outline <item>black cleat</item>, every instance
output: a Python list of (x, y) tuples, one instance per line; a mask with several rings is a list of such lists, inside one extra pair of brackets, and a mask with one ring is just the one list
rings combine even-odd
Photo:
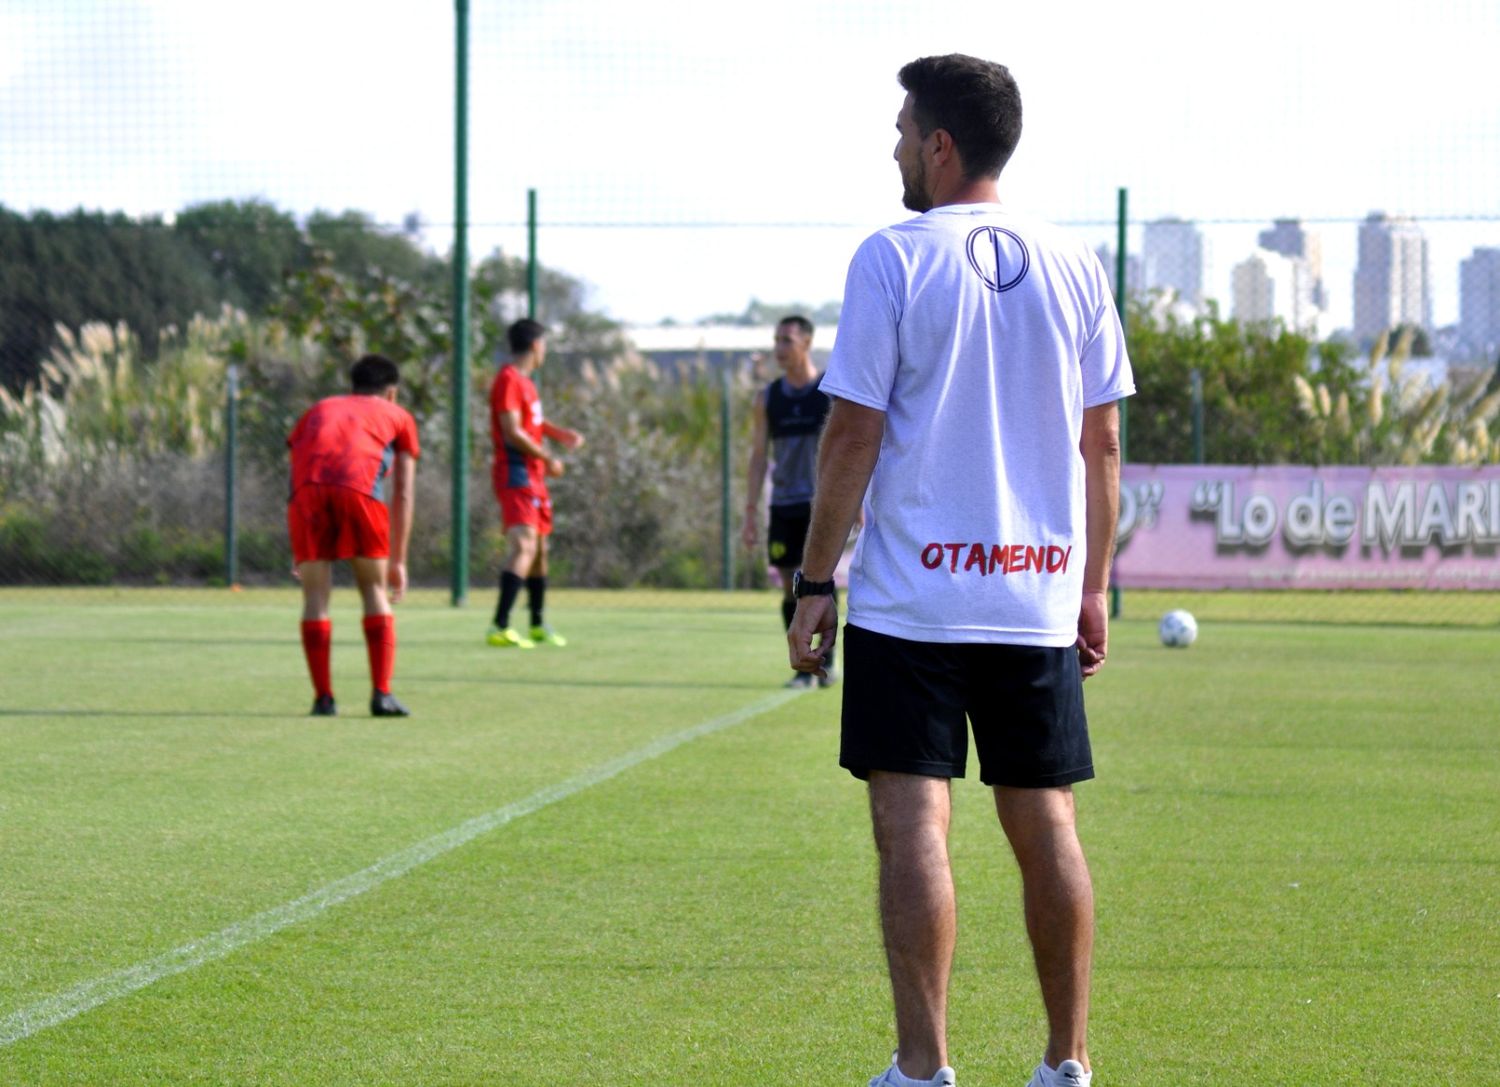
[(372, 716), (379, 717), (397, 716), (401, 717), (410, 716), (410, 710), (388, 692), (375, 691), (372, 695), (370, 706)]
[(310, 712), (311, 716), (337, 716), (337, 708), (333, 695), (321, 695), (317, 696)]

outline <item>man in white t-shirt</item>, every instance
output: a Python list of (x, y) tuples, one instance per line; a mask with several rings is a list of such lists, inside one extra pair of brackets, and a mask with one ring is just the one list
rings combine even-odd
[(954, 894), (947, 850), (951, 779), (965, 774), (969, 730), (1023, 878), (1025, 915), (1049, 1024), (1048, 1042), (1031, 1087), (1090, 1083), (1086, 1030), (1093, 930), (1092, 888), (1077, 834), (1072, 784), (1094, 776), (1081, 685), (1106, 663), (1106, 593), (1119, 503), (1118, 400), (1135, 391), (1124, 338), (1102, 267), (1084, 242), (1000, 206), (996, 180), (1020, 137), (1020, 95), (1006, 67), (955, 54), (913, 61), (899, 73), (907, 95), (896, 122), (905, 207), (923, 214), (870, 236), (851, 261), (837, 341), (821, 387), (834, 399), (821, 444), (812, 521), (794, 591), (799, 603), (788, 637), (792, 667), (817, 674), (838, 633), (832, 571), (863, 499), (865, 523), (851, 568), (840, 764), (867, 782), (880, 868), (880, 907), (897, 1020), (898, 1054), (871, 1087), (953, 1084), (946, 1043), (946, 1001), (955, 930)]

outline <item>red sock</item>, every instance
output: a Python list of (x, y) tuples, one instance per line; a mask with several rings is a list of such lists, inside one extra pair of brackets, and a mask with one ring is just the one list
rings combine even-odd
[(331, 633), (331, 619), (318, 620), (303, 620), (301, 624), (301, 638), (310, 676), (317, 696), (332, 696), (330, 668)]
[(375, 691), (389, 694), (396, 650), (395, 617), (390, 614), (364, 616), (363, 627), (368, 653), (372, 685)]

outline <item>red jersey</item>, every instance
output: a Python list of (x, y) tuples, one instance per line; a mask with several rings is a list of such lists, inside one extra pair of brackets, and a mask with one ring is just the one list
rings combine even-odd
[(293, 493), (306, 484), (322, 484), (347, 487), (374, 498), (385, 499), (383, 481), (399, 451), (419, 457), (418, 430), (411, 413), (381, 397), (355, 394), (325, 398), (304, 413), (287, 440), (291, 455)]
[(494, 459), (493, 474), (497, 487), (545, 489), (546, 461), (506, 444), (500, 424), (501, 415), (512, 410), (519, 413), (521, 429), (539, 445), (543, 442), (544, 415), (535, 383), (512, 364), (505, 364), (498, 372), (492, 384), (490, 395), (490, 417)]

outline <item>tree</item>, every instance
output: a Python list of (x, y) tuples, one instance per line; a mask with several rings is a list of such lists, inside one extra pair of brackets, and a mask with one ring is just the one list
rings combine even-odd
[(326, 253), (333, 269), (348, 277), (366, 275), (377, 269), (384, 275), (405, 281), (428, 291), (441, 291), (448, 277), (447, 262), (421, 249), (408, 234), (383, 228), (364, 212), (347, 210), (337, 215), (319, 210), (309, 216), (306, 226), (306, 240), (310, 246)]
[(799, 314), (808, 318), (816, 326), (837, 325), (841, 310), (841, 300), (830, 301), (815, 307), (799, 302), (783, 304), (763, 302), (753, 297), (740, 314), (721, 314), (711, 315), (703, 319), (700, 324), (723, 324), (749, 327), (771, 325), (788, 315)]
[(1185, 321), (1153, 299), (1133, 300), (1129, 314), (1129, 347), (1138, 390), (1128, 406), (1128, 457), (1137, 463), (1188, 463), (1192, 456), (1191, 372), (1202, 377), (1205, 425), (1205, 459), (1211, 463), (1257, 465), (1287, 463), (1319, 465), (1472, 464), (1500, 461), (1500, 393), (1482, 373), (1462, 380), (1435, 381), (1405, 368), (1417, 336), (1413, 328), (1381, 334), (1366, 361), (1354, 359), (1351, 346), (1341, 341), (1316, 342), (1277, 323), (1244, 324), (1219, 318), (1216, 308)]
[[(85, 323), (124, 324), (135, 337), (142, 365), (153, 362), (164, 330), (184, 327), (195, 314), (216, 315), (227, 304), (250, 315), (279, 317), (294, 335), (324, 347), (328, 371), (316, 384), (327, 392), (343, 387), (346, 362), (367, 350), (386, 353), (402, 364), (410, 402), (420, 417), (438, 409), (447, 379), (451, 342), (452, 276), (449, 262), (419, 247), (410, 220), (404, 233), (383, 228), (361, 211), (315, 212), (301, 230), (292, 216), (261, 200), (212, 202), (189, 207), (169, 226), (157, 219), (134, 221), (122, 215), (79, 212), (59, 218), (42, 211), (30, 217), (0, 210), (0, 383), (17, 393), (39, 380), (47, 354), (57, 346), (59, 325), (76, 334)], [(539, 317), (552, 327), (563, 373), (571, 360), (613, 358), (625, 351), (619, 325), (587, 308), (587, 286), (568, 275), (543, 267), (538, 273)], [(473, 357), (486, 360), (503, 341), (504, 327), (524, 310), (527, 274), (525, 262), (496, 252), (480, 263), (473, 276)]]
[(325, 371), (321, 377), (319, 395), (331, 395), (346, 386), (346, 368), (359, 356), (371, 352), (387, 355), (402, 368), (403, 400), (421, 422), (438, 409), (446, 385), (447, 359), (453, 347), (447, 299), (372, 265), (355, 274), (336, 268), (334, 255), (321, 248), (314, 248), (310, 265), (289, 277), (268, 313), (284, 323), (294, 338), (305, 338), (326, 348)]
[(1335, 399), (1356, 389), (1360, 375), (1348, 364), (1347, 349), (1336, 343), (1317, 344), (1279, 324), (1246, 324), (1221, 318), (1216, 307), (1187, 321), (1152, 299), (1132, 299), (1128, 315), (1130, 352), (1138, 390), (1128, 406), (1128, 455), (1132, 461), (1148, 463), (1189, 463), (1192, 458), (1192, 371), (1201, 374), (1206, 422), (1204, 440), (1206, 461), (1232, 464), (1331, 463), (1331, 455), (1300, 414), (1296, 380), (1317, 372)]
[(195, 205), (177, 214), (173, 229), (210, 268), (221, 299), (251, 314), (261, 314), (273, 300), (286, 277), (309, 262), (309, 248), (293, 216), (257, 199), (243, 202), (221, 201)]
[(139, 339), (145, 356), (154, 357), (162, 333), (171, 326), (181, 328), (197, 313), (214, 313), (220, 305), (209, 266), (160, 219), (132, 220), (122, 214), (78, 211), (59, 217), (43, 210), (28, 218), (0, 209), (0, 313), (0, 381), (15, 392), (38, 380), (45, 355), (58, 343), (56, 331), (59, 324), (77, 333), (86, 322), (98, 321), (113, 325), (124, 322)]
[[(626, 349), (619, 323), (587, 309), (587, 287), (583, 282), (559, 271), (540, 266), (537, 277), (537, 319), (554, 330), (553, 345), (565, 363), (592, 357), (597, 360), (619, 356)], [(477, 322), (476, 357), (482, 357), (505, 346), (505, 329), (517, 318), (525, 315), (528, 270), (526, 261), (495, 250), (477, 265), (470, 285)]]
[[(402, 367), (404, 400), (420, 421), (426, 421), (446, 404), (452, 346), (452, 291), (450, 278), (419, 274), (418, 279), (405, 279), (374, 263), (349, 270), (350, 250), (341, 258), (321, 247), (313, 247), (310, 265), (289, 277), (269, 313), (284, 322), (294, 337), (311, 339), (328, 350), (324, 395), (338, 389), (344, 380), (343, 367), (364, 352), (380, 352)], [(580, 282), (558, 271), (539, 269), (539, 318), (553, 327), (561, 362), (614, 358), (624, 352), (624, 341), (618, 324), (583, 308), (586, 290)], [(524, 296), (525, 262), (496, 253), (483, 260), (473, 276), (470, 349), (473, 360), (487, 360), (503, 349), (510, 314), (504, 300)], [(481, 362), (472, 368), (476, 389), (486, 382), (488, 367)]]

